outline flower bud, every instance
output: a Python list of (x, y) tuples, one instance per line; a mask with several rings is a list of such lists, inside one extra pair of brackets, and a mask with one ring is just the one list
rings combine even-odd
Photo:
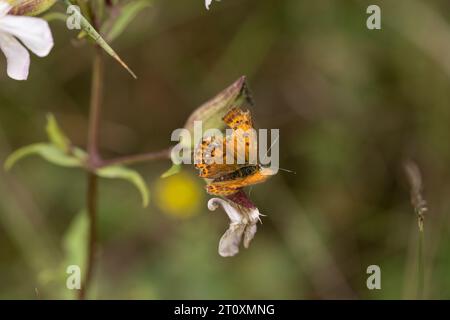
[(8, 14), (16, 15), (20, 15), (35, 16), (40, 14), (44, 12), (48, 9), (55, 4), (56, 0), (6, 0), (11, 6), (12, 4), (12, 8)]
[(192, 132), (195, 121), (203, 121), (203, 130), (214, 128), (221, 129), (226, 128), (222, 118), (232, 107), (243, 107), (250, 106), (253, 104), (247, 84), (245, 76), (242, 76), (236, 81), (213, 98), (199, 107), (190, 115), (184, 127)]

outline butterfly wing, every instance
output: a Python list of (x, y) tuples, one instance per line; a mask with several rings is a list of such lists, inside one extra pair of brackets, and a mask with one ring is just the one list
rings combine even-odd
[(217, 181), (215, 180), (208, 184), (206, 187), (207, 192), (212, 195), (227, 196), (231, 195), (235, 193), (244, 187), (257, 184), (262, 183), (267, 180), (271, 176), (268, 174), (263, 174), (263, 170), (259, 169), (254, 173), (244, 176), (230, 180), (222, 181)]
[[(204, 137), (199, 145), (196, 149), (194, 154), (195, 166), (199, 171), (199, 176), (205, 178), (214, 179), (232, 172), (248, 164), (249, 160), (250, 148), (256, 149), (256, 139), (252, 131), (252, 119), (249, 111), (244, 112), (239, 108), (233, 108), (223, 117), (223, 121), (233, 130), (232, 134), (225, 137), (225, 139), (220, 136), (212, 136)], [(242, 161), (238, 161), (238, 155), (242, 155), (246, 158)]]
[(217, 183), (210, 183), (205, 187), (208, 194), (220, 196), (229, 196), (239, 191), (242, 187), (243, 186), (229, 185), (228, 185), (224, 183), (221, 184)]
[(254, 127), (253, 126), (251, 115), (249, 111), (244, 111), (241, 109), (237, 107), (234, 108), (230, 109), (230, 111), (223, 117), (223, 121), (232, 129), (235, 130), (240, 129), (245, 131)]
[[(233, 108), (223, 117), (223, 121), (233, 130), (232, 134), (225, 137), (225, 139), (219, 136), (205, 137), (195, 152), (195, 167), (200, 171), (198, 176), (209, 179), (214, 179), (206, 187), (207, 192), (212, 195), (227, 196), (235, 193), (244, 187), (253, 184), (263, 182), (266, 178), (257, 172), (248, 176), (243, 176), (224, 181), (215, 181), (246, 166), (252, 165), (256, 165), (256, 155), (257, 147), (256, 132), (253, 128), (253, 122), (249, 111), (244, 111), (239, 108)], [(215, 159), (222, 159), (219, 164)], [(231, 159), (231, 163), (226, 162)]]
[[(233, 131), (232, 135), (227, 137), (229, 143), (231, 142), (234, 149), (234, 160), (238, 163), (247, 165), (250, 163), (256, 165), (257, 145), (256, 132), (253, 127), (253, 123), (250, 111), (243, 111), (242, 109), (235, 107), (230, 110), (223, 118), (223, 120)], [(242, 157), (242, 159), (238, 157)]]
[[(232, 172), (240, 168), (234, 160), (232, 164), (227, 164), (226, 141), (220, 136), (203, 137), (202, 143), (196, 148), (194, 159), (195, 166), (199, 171), (199, 176), (208, 179), (214, 179)], [(222, 160), (218, 163), (217, 159)]]

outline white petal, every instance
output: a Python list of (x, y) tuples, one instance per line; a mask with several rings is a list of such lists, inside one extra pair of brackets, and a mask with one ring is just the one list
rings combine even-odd
[(261, 222), (260, 216), (264, 216), (261, 214), (260, 213), (258, 208), (253, 208), (253, 210), (252, 208), (248, 214), (249, 218), (249, 219), (252, 223)]
[(5, 54), (7, 61), (7, 72), (8, 76), (16, 80), (26, 80), (28, 76), (29, 67), (30, 63), (30, 57), (28, 51), (12, 36), (0, 33), (0, 50)]
[(208, 11), (209, 9), (209, 7), (212, 1), (213, 0), (205, 0), (205, 6)]
[(224, 257), (228, 257), (236, 255), (239, 251), (239, 247), (243, 236), (244, 247), (248, 248), (257, 231), (257, 223), (260, 222), (260, 218), (261, 214), (257, 208), (246, 208), (234, 203), (234, 202), (218, 198), (213, 198), (208, 201), (208, 206), (209, 210), (214, 211), (220, 206), (224, 209), (231, 221), (229, 228), (220, 239), (218, 253)]
[(40, 18), (8, 15), (0, 19), (0, 32), (8, 33), (16, 37), (27, 47), (38, 56), (43, 57), (48, 55), (53, 46), (53, 37), (49, 26), (47, 22)]
[(4, 1), (0, 1), (0, 18), (4, 17), (9, 12), (12, 7), (11, 6), (8, 2)]
[(245, 230), (243, 243), (245, 248), (248, 248), (252, 239), (253, 239), (256, 233), (257, 229), (257, 225), (255, 224), (250, 224), (252, 225), (247, 226)]
[(241, 223), (242, 219), (242, 216), (240, 212), (233, 206), (227, 201), (224, 200), (219, 198), (213, 198), (208, 201), (208, 208), (211, 212), (212, 211), (216, 210), (219, 206), (220, 204), (225, 211), (230, 219), (232, 223)]
[(218, 253), (223, 257), (228, 257), (236, 255), (239, 251), (239, 247), (245, 227), (246, 226), (242, 224), (234, 225), (232, 224), (228, 230), (224, 234), (221, 238), (219, 244)]

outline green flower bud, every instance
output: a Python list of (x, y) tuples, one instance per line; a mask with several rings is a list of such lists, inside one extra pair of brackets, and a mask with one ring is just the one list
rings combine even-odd
[(5, 0), (13, 6), (9, 14), (16, 15), (20, 15), (35, 16), (40, 14), (44, 12), (48, 9), (55, 4), (56, 0)]
[(213, 98), (196, 109), (189, 117), (184, 127), (190, 131), (193, 132), (194, 121), (203, 121), (203, 129), (206, 130), (212, 128), (222, 129), (226, 127), (222, 119), (222, 117), (233, 107), (245, 107), (253, 105), (249, 90), (246, 81), (246, 77), (242, 76), (236, 81)]

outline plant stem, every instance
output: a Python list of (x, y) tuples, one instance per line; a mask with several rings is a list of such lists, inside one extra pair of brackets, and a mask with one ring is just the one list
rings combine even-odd
[(150, 152), (141, 154), (126, 156), (105, 160), (101, 160), (98, 167), (103, 167), (111, 165), (118, 165), (133, 164), (148, 161), (164, 159), (170, 159), (171, 148), (167, 148), (159, 151)]
[(86, 297), (87, 291), (92, 277), (94, 266), (97, 238), (97, 218), (96, 216), (97, 210), (98, 180), (96, 175), (91, 172), (87, 172), (87, 180), (88, 184), (87, 191), (87, 210), (89, 221), (89, 237), (87, 247), (86, 264), (86, 268), (84, 282), (79, 292), (78, 298), (83, 301)]
[(90, 110), (89, 119), (88, 146), (88, 150), (90, 163), (94, 168), (100, 160), (99, 149), (99, 136), (101, 112), (101, 108), (103, 87), (103, 75), (104, 71), (103, 60), (103, 55), (100, 47), (96, 47), (95, 58), (94, 57), (91, 90)]
[[(102, 50), (97, 46), (93, 65), (91, 91), (90, 110), (89, 120), (88, 143), (89, 166), (94, 169), (101, 160), (99, 154), (99, 136), (103, 83), (103, 77), (104, 71)], [(95, 259), (97, 236), (97, 230), (96, 226), (97, 216), (97, 208), (98, 188), (97, 177), (92, 168), (87, 177), (87, 184), (86, 203), (89, 221), (89, 237), (87, 247), (85, 277), (79, 295), (79, 299), (85, 299), (91, 281), (95, 263)]]
[(423, 217), (420, 213), (418, 219), (419, 230), (418, 239), (418, 276), (417, 299), (423, 299), (424, 297), (424, 288), (425, 281), (424, 262), (425, 264), (423, 245), (424, 247), (424, 234)]
[(424, 299), (425, 275), (424, 269), (425, 265), (424, 244), (424, 222), (425, 214), (428, 210), (427, 203), (422, 194), (423, 189), (421, 172), (418, 166), (415, 162), (408, 160), (404, 165), (406, 175), (410, 184), (410, 191), (411, 203), (417, 216), (418, 228), (419, 233), (418, 236), (418, 241), (417, 248), (418, 246), (417, 259), (417, 299)]

